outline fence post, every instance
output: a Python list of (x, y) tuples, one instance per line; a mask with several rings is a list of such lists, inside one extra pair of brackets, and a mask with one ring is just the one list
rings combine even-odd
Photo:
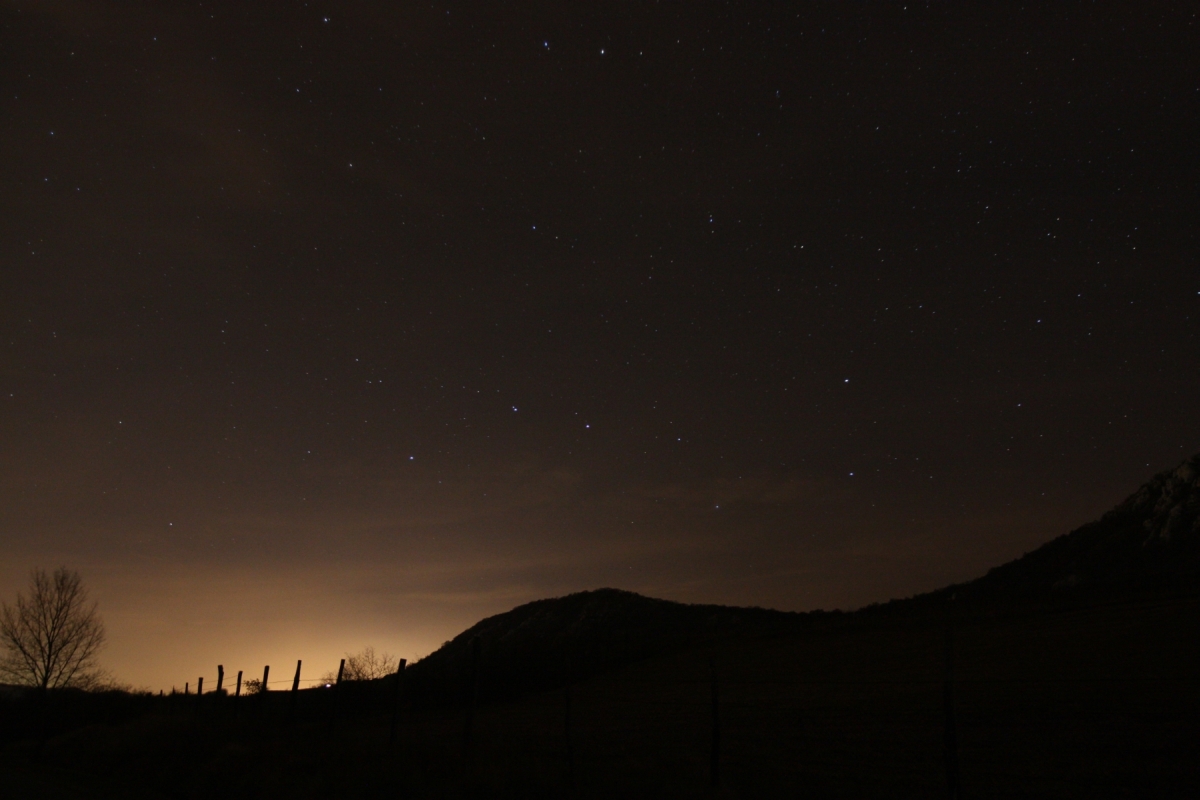
[(944, 708), (945, 764), (949, 800), (960, 800), (961, 796), (958, 756), (954, 690), (954, 630), (953, 623), (954, 595), (950, 595), (946, 608), (944, 648), (944, 673), (943, 694)]
[(480, 636), (476, 635), (471, 641), (471, 648), (472, 652), (471, 659), (470, 682), (467, 711), (464, 728), (463, 752), (465, 756), (470, 754), (472, 739), (472, 730), (478, 691), (481, 644)]
[(261, 692), (264, 696), (268, 690), (269, 665), (265, 665), (264, 669), (261, 687)]
[(198, 678), (198, 682), (197, 695), (199, 696), (203, 694), (203, 678), (202, 676)]
[(289, 716), (294, 717), (298, 694), (301, 671), (302, 660), (298, 660), (295, 675), (293, 681), (291, 692), (291, 697), (289, 711)]
[(189, 682), (185, 682), (185, 693), (184, 691), (185, 696), (189, 694), (190, 692), (190, 684)]
[(239, 670), (237, 675), (235, 697), (240, 697), (240, 694), (242, 683), (243, 670)]
[(343, 677), (346, 660), (343, 658), (340, 662), (339, 667), (335, 681), (333, 685), (334, 690), (328, 700), (328, 723), (330, 730), (333, 730), (336, 726), (341, 706), (341, 692), (340, 687)]
[(218, 672), (216, 692), (219, 697), (223, 687), (223, 683), (224, 673), (223, 665), (218, 665)]
[(394, 681), (394, 693), (392, 707), (392, 713), (389, 738), (389, 744), (394, 744), (396, 736), (400, 704), (402, 692), (402, 684), (407, 661), (404, 659), (400, 659)]
[(713, 788), (718, 787), (720, 782), (719, 778), (720, 754), (720, 730), (719, 701), (717, 675), (715, 668), (715, 661), (710, 658), (711, 702), (711, 726), (710, 781)]

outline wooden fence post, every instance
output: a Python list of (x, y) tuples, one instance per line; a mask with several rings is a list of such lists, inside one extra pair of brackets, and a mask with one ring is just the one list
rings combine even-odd
[(189, 694), (190, 692), (190, 684), (189, 682), (185, 682), (185, 693), (184, 691), (185, 696)]
[(944, 651), (944, 675), (943, 692), (944, 708), (945, 764), (949, 800), (960, 800), (961, 794), (959, 771), (954, 691), (954, 634), (953, 619), (954, 595), (950, 596), (946, 609)]
[(341, 706), (341, 694), (340, 685), (342, 682), (346, 660), (343, 658), (340, 662), (336, 678), (332, 688), (334, 689), (328, 701), (328, 722), (330, 730), (335, 729)]
[(481, 644), (480, 636), (476, 635), (471, 641), (471, 647), (472, 653), (471, 657), (470, 680), (468, 699), (468, 704), (464, 727), (463, 750), (464, 755), (470, 755), (472, 739), (472, 730), (478, 691)]
[(268, 700), (268, 680), (270, 667), (267, 664), (264, 669), (260, 691), (261, 706), (262, 710), (258, 713), (261, 715), (266, 715), (267, 713), (266, 709)]
[(198, 678), (198, 682), (197, 695), (199, 696), (203, 694), (203, 678), (202, 676)]
[(715, 668), (715, 661), (710, 658), (711, 702), (711, 726), (710, 781), (712, 788), (718, 787), (720, 782), (719, 768), (720, 764), (720, 730), (719, 701), (717, 675)]
[(293, 681), (291, 692), (291, 697), (289, 711), (289, 716), (294, 716), (298, 695), (301, 671), (302, 660), (298, 660), (295, 675)]
[(400, 659), (394, 681), (394, 691), (389, 739), (389, 744), (394, 744), (396, 736), (402, 690), (403, 679), (407, 661), (404, 659)]
[[(237, 674), (235, 693), (235, 698), (241, 698), (240, 695), (242, 683), (243, 671), (239, 670)], [(235, 699), (234, 706), (234, 714), (235, 718), (240, 717), (241, 710), (240, 705), (240, 699)]]
[(222, 693), (224, 673), (223, 665), (218, 665), (218, 674), (216, 692), (218, 696)]

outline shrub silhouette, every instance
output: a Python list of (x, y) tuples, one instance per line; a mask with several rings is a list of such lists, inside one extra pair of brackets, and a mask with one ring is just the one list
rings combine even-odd
[[(342, 677), (342, 681), (367, 681), (385, 677), (394, 673), (397, 667), (397, 662), (395, 657), (385, 652), (377, 654), (373, 646), (367, 645), (361, 652), (354, 654), (347, 653)], [(337, 681), (337, 672), (329, 672), (322, 675), (322, 683), (332, 684)]]

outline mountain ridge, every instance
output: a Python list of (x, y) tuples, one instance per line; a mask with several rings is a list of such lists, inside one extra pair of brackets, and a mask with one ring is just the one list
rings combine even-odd
[(1200, 453), (1182, 461), (1177, 467), (1156, 474), (1126, 499), (1100, 517), (1050, 541), (1016, 559), (988, 570), (984, 576), (951, 588), (966, 597), (995, 598), (1008, 594), (1019, 596), (1091, 587), (1147, 585), (1157, 581), (1174, 581), (1200, 574)]
[(625, 590), (606, 588), (533, 601), (481, 620), (411, 667), (412, 678), (427, 697), (454, 702), (464, 700), (463, 687), (471, 684), (474, 640), (478, 639), (487, 668), (479, 671), (476, 691), (481, 698), (515, 696), (530, 690), (552, 688), (577, 679), (676, 650), (729, 642), (740, 637), (799, 633), (894, 613), (926, 613), (953, 597), (960, 603), (1022, 603), (1180, 583), (1194, 584), (1200, 575), (1200, 453), (1153, 477), (1106, 514), (970, 581), (851, 611), (788, 612), (762, 608), (683, 603), (647, 597)]

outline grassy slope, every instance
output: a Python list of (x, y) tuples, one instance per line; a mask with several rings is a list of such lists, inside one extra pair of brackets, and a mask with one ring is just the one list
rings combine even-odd
[[(582, 682), (572, 689), (576, 797), (699, 796), (944, 797), (942, 730), (943, 625), (939, 618), (879, 615), (827, 631), (725, 643), (716, 653), (723, 722), (723, 789), (708, 790), (709, 650), (663, 656)], [(1131, 600), (1099, 607), (976, 613), (956, 624), (957, 691), (962, 783), (967, 797), (1200, 797), (1200, 639), (1200, 595)], [(472, 756), (462, 756), (462, 708), (406, 712), (395, 746), (387, 744), (386, 694), (366, 688), (356, 697), (346, 693), (339, 725), (330, 727), (328, 694), (307, 693), (290, 725), (284, 696), (257, 707), (245, 702), (237, 719), (231, 707), (174, 704), (135, 721), (86, 728), (53, 738), (37, 763), (30, 762), (31, 742), (9, 743), (0, 753), (0, 767), (21, 796), (262, 796), (325, 797), (385, 789), (402, 796), (567, 796), (568, 776), (563, 727), (564, 693), (560, 690), (482, 707), (477, 714)]]

